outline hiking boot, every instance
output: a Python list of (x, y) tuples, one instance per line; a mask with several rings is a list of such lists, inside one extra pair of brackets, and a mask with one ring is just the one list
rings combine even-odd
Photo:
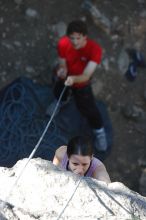
[(105, 129), (103, 128), (99, 129), (94, 129), (93, 132), (95, 136), (95, 148), (99, 151), (106, 151), (108, 146), (107, 147), (107, 142), (106, 138)]

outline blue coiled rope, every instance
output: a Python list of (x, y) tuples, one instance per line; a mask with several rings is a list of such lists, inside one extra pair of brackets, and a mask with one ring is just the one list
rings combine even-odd
[[(1, 95), (0, 108), (0, 166), (4, 166), (11, 167), (21, 158), (28, 157), (37, 142), (48, 122), (48, 118), (45, 118), (45, 111), (48, 104), (49, 96), (50, 94), (47, 87), (41, 86), (33, 83), (30, 79), (24, 78), (20, 78), (6, 88)], [(52, 157), (55, 150), (52, 145), (56, 139), (63, 143), (63, 139), (59, 133), (56, 126), (55, 121), (53, 121), (48, 130), (41, 144), (41, 148), (37, 152), (36, 156), (41, 156), (45, 159), (49, 158), (51, 151), (52, 153)], [(49, 155), (45, 155), (47, 150), (48, 154)]]

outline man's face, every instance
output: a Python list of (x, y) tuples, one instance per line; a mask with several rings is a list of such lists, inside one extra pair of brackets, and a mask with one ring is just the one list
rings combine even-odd
[(76, 32), (72, 33), (70, 36), (69, 34), (69, 38), (74, 48), (77, 49), (83, 48), (86, 44), (87, 38), (87, 36), (80, 33), (77, 33)]
[(76, 174), (81, 175), (79, 176), (84, 176), (84, 175), (88, 169), (90, 165), (91, 159), (91, 157), (89, 156), (85, 156), (77, 155), (73, 154), (69, 159), (69, 170)]

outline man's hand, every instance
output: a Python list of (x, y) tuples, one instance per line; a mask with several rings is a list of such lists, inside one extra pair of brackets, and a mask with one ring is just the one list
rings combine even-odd
[(74, 83), (74, 77), (72, 76), (68, 76), (64, 83), (66, 86), (72, 86)]
[(60, 67), (57, 71), (57, 76), (62, 79), (65, 79), (67, 75), (67, 72), (64, 68)]

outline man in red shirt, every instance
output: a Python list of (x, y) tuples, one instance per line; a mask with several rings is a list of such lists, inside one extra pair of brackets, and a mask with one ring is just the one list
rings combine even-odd
[(75, 20), (70, 23), (67, 28), (67, 35), (62, 37), (59, 41), (57, 46), (59, 58), (59, 66), (57, 70), (57, 81), (55, 85), (54, 92), (56, 98), (58, 99), (64, 87), (64, 85), (68, 86), (62, 98), (62, 102), (66, 99), (67, 95), (69, 89), (71, 89), (77, 106), (80, 112), (88, 121), (90, 126), (93, 130), (95, 138), (96, 148), (100, 151), (107, 151), (107, 142), (102, 120), (101, 115), (97, 107), (96, 102), (94, 98), (90, 83), (91, 78), (96, 69), (97, 65), (101, 63), (102, 50), (99, 44), (92, 40), (87, 37), (87, 29), (86, 25), (83, 21), (79, 20)]

